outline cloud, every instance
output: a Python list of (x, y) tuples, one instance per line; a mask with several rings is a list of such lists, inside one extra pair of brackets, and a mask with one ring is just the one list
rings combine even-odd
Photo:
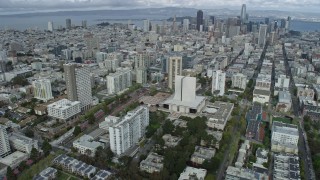
[(0, 0), (0, 9), (5, 10), (12, 9), (29, 10), (41, 9), (39, 10), (48, 9), (59, 9), (82, 8), (102, 8), (102, 7), (111, 9), (114, 8), (134, 8), (157, 7), (183, 7), (204, 8), (241, 7), (241, 4), (246, 3), (249, 10), (250, 9), (260, 8), (267, 9), (300, 9), (302, 8), (307, 9), (308, 7), (313, 8), (320, 8), (320, 0)]

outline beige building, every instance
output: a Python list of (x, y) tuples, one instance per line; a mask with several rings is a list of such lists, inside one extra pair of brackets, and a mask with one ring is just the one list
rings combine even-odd
[(174, 88), (175, 78), (178, 75), (182, 75), (182, 57), (180, 56), (173, 56), (169, 58), (169, 62), (168, 77), (168, 86), (171, 90), (172, 89)]

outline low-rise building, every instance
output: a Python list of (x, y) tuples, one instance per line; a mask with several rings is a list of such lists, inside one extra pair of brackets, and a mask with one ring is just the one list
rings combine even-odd
[(15, 133), (14, 132), (9, 135), (9, 141), (12, 147), (13, 148), (19, 151), (29, 154), (31, 153), (32, 148), (39, 149), (38, 145), (38, 141), (27, 137), (21, 134)]
[(208, 118), (207, 125), (207, 126), (211, 128), (215, 128), (220, 130), (224, 130), (225, 127), (227, 122), (231, 115), (232, 111), (234, 107), (234, 104), (232, 103), (217, 101), (213, 102), (215, 103), (209, 103), (205, 108), (203, 112)]
[(52, 180), (56, 178), (57, 176), (57, 171), (58, 173), (57, 169), (51, 167), (47, 167), (47, 168), (41, 171), (37, 176), (32, 179), (35, 180)]
[(164, 157), (155, 153), (150, 153), (144, 161), (143, 159), (140, 163), (140, 170), (145, 171), (149, 173), (159, 172), (163, 169), (164, 161), (163, 163)]
[(81, 112), (81, 109), (80, 105), (81, 105), (80, 101), (70, 101), (66, 99), (62, 99), (49, 105), (47, 106), (48, 116), (62, 120), (66, 121), (67, 120), (77, 115), (77, 114)]
[(236, 163), (235, 162), (235, 166), (241, 168), (243, 166), (246, 159), (246, 155), (248, 150), (250, 147), (250, 142), (248, 140), (244, 140), (246, 141), (240, 145), (242, 146), (240, 147)]
[(101, 170), (97, 172), (97, 174), (90, 180), (106, 180), (113, 174), (110, 172), (105, 170)]
[(193, 179), (204, 180), (204, 178), (205, 178), (207, 174), (207, 170), (206, 169), (196, 168), (190, 167), (188, 165), (180, 175), (179, 179), (177, 180), (188, 180)]
[(270, 97), (270, 90), (258, 89), (254, 89), (253, 94), (253, 102), (258, 102), (262, 104), (269, 103)]
[(214, 157), (216, 150), (213, 148), (209, 148), (198, 146), (196, 146), (195, 149), (194, 153), (191, 156), (191, 161), (197, 164), (204, 164), (202, 163), (206, 160), (209, 160)]
[(73, 146), (79, 153), (91, 156), (94, 156), (96, 151), (96, 150), (99, 146), (104, 147), (104, 144), (100, 143), (101, 142), (94, 141), (93, 137), (92, 137), (88, 135), (83, 135), (78, 139), (73, 142)]
[(174, 136), (173, 136), (170, 134), (166, 134), (162, 136), (163, 141), (164, 139), (165, 145), (165, 146), (172, 147), (173, 147), (177, 146), (180, 141), (182, 138)]
[(299, 136), (298, 127), (295, 125), (293, 125), (285, 123), (277, 122), (273, 122), (272, 129), (271, 149), (272, 151), (277, 152), (282, 152), (298, 154), (298, 144)]
[(301, 179), (300, 174), (299, 157), (295, 155), (290, 154), (276, 153), (273, 155), (274, 159), (273, 164), (274, 162), (273, 171), (273, 179), (282, 179), (299, 180)]
[(269, 179), (268, 175), (259, 173), (249, 169), (236, 167), (228, 166), (226, 173), (226, 175), (225, 179), (228, 180), (267, 180)]

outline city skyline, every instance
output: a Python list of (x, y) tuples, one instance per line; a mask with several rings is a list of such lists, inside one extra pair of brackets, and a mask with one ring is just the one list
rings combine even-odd
[(260, 0), (229, 0), (225, 1), (217, 0), (180, 0), (182, 1), (174, 0), (132, 0), (124, 2), (120, 2), (113, 0), (109, 1), (97, 0), (59, 0), (55, 1), (43, 0), (4, 0), (0, 0), (0, 9), (3, 13), (14, 14), (34, 12), (44, 12), (78, 10), (84, 11), (89, 10), (109, 10), (130, 9), (175, 7), (185, 8), (208, 9), (217, 9), (226, 8), (234, 10), (240, 8), (243, 4), (247, 4), (248, 8), (248, 11), (253, 10), (282, 10), (285, 6), (285, 11), (300, 12), (317, 12), (320, 7), (320, 1), (314, 0), (305, 0), (303, 3), (297, 0), (286, 0), (288, 1), (270, 0), (266, 1)]

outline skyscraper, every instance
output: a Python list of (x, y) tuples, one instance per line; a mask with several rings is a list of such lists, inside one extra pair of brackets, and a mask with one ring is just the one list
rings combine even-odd
[(0, 125), (0, 156), (3, 157), (4, 157), (10, 154), (11, 150), (10, 147), (9, 140), (7, 132), (6, 127), (2, 125)]
[(53, 99), (52, 93), (51, 84), (50, 80), (46, 79), (38, 79), (40, 80), (33, 81), (34, 96), (35, 98), (43, 101), (46, 102), (51, 99)]
[(82, 20), (82, 28), (87, 28), (87, 21), (86, 20)]
[(66, 29), (71, 29), (71, 19), (66, 19)]
[(203, 12), (204, 11), (200, 10), (197, 12), (197, 26), (196, 27), (199, 32), (200, 30), (200, 26), (203, 25)]
[(261, 24), (259, 30), (258, 44), (260, 47), (264, 47), (264, 46), (266, 42), (267, 31), (268, 25), (264, 24)]
[(149, 32), (150, 28), (150, 21), (148, 20), (144, 20), (143, 23), (143, 31), (145, 32)]
[(184, 19), (183, 22), (183, 32), (187, 32), (189, 29), (189, 19)]
[(52, 33), (53, 29), (53, 23), (54, 22), (50, 21), (48, 23), (48, 31), (51, 31)]
[(168, 86), (171, 90), (172, 88), (173, 90), (175, 78), (177, 75), (182, 75), (182, 57), (180, 56), (173, 56), (169, 58), (169, 62), (168, 79)]
[(72, 64), (64, 64), (65, 80), (66, 80), (67, 92), (68, 99), (72, 101), (80, 101), (81, 103), (81, 109), (88, 109), (90, 106), (92, 102), (92, 91), (91, 86), (90, 69), (87, 65), (83, 65), (71, 63)]
[(217, 91), (219, 96), (223, 96), (225, 92), (225, 85), (226, 73), (220, 70), (217, 70), (212, 72), (212, 94), (215, 94)]
[(246, 4), (243, 4), (241, 10), (241, 14), (240, 19), (241, 17), (241, 23), (244, 23), (242, 24), (247, 23), (247, 20), (246, 16), (247, 18), (246, 8)]
[(99, 38), (95, 36), (91, 33), (85, 33), (87, 34), (83, 34), (85, 35), (83, 36), (87, 46), (88, 54), (89, 57), (93, 57), (96, 53), (97, 52), (100, 50), (100, 45)]

